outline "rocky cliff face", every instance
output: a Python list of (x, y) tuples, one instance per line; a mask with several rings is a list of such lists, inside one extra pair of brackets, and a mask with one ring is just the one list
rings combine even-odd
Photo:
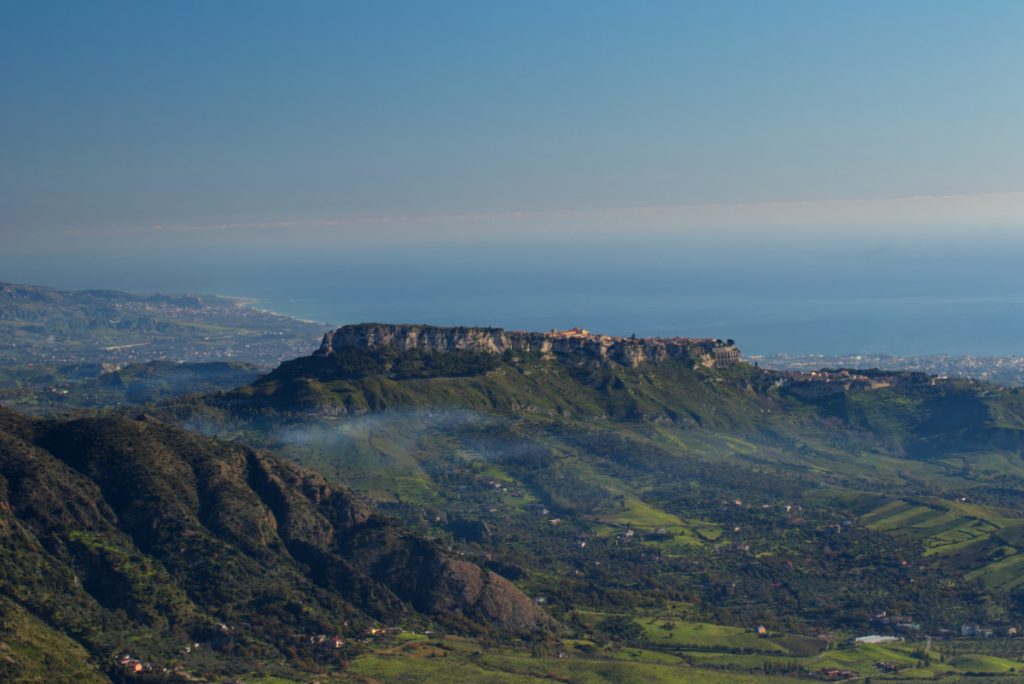
[(366, 323), (345, 326), (325, 335), (317, 356), (327, 356), (342, 348), (379, 349), (388, 348), (400, 351), (500, 353), (509, 352), (527, 353), (534, 352), (551, 357), (601, 365), (614, 364), (634, 367), (646, 362), (658, 362), (670, 359), (684, 359), (704, 366), (727, 366), (739, 361), (740, 353), (732, 341), (697, 338), (628, 338), (597, 335), (578, 329), (550, 333), (509, 331), (499, 328), (465, 327), (440, 327), (423, 325)]

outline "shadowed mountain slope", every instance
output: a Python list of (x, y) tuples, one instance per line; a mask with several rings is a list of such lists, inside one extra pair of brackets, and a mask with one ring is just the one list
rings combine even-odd
[[(105, 418), (60, 422), (32, 420), (0, 408), (0, 593), (3, 609), (29, 632), (46, 629), (82, 644), (94, 670), (106, 667), (115, 653), (128, 648), (154, 661), (168, 656), (169, 643), (208, 642), (225, 654), (273, 658), (308, 650), (309, 634), (362, 634), (373, 623), (400, 620), (427, 623), (435, 621), (456, 630), (526, 635), (553, 627), (551, 619), (505, 579), (465, 561), (449, 558), (435, 545), (409, 533), (343, 488), (313, 473), (254, 450), (201, 437), (142, 416), (136, 420)], [(37, 665), (31, 658), (7, 658), (8, 672), (28, 671)]]

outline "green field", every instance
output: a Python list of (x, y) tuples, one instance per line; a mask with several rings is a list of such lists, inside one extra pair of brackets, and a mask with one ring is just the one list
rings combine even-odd
[[(585, 640), (563, 640), (560, 647), (549, 646), (542, 652), (531, 653), (506, 647), (482, 649), (472, 640), (456, 638), (411, 642), (401, 639), (376, 644), (372, 652), (356, 657), (341, 677), (346, 681), (352, 676), (358, 681), (445, 683), (453, 681), (509, 683), (558, 682), (589, 684), (628, 682), (675, 682), (763, 684), (803, 681), (820, 670), (831, 668), (854, 671), (859, 681), (935, 681), (951, 683), (977, 680), (977, 676), (998, 676), (1000, 681), (1017, 681), (1016, 672), (1024, 672), (1024, 662), (988, 654), (965, 652), (944, 659), (935, 648), (923, 658), (923, 642), (868, 644), (826, 649), (822, 641), (799, 636), (794, 639), (816, 643), (809, 652), (803, 643), (804, 654), (787, 653), (779, 643), (794, 644), (793, 637), (776, 636), (760, 639), (747, 630), (705, 623), (677, 622), (672, 640), (700, 645), (700, 650), (682, 648), (675, 650), (605, 645)], [(645, 634), (663, 629), (664, 620), (645, 621)], [(985, 642), (958, 641), (958, 648), (970, 648), (972, 644), (984, 648)], [(893, 664), (899, 672), (882, 671), (878, 663)], [(777, 652), (748, 652), (758, 645), (763, 651), (766, 643)], [(599, 614), (589, 614), (590, 621), (599, 618)]]
[(553, 653), (533, 654), (507, 649), (493, 649), (482, 651), (471, 642), (463, 640), (449, 640), (432, 647), (389, 649), (356, 658), (347, 670), (347, 674), (387, 682), (443, 683), (460, 682), (487, 682), (515, 684), (537, 682), (568, 682), (584, 684), (631, 684), (691, 682), (713, 684), (755, 684), (771, 682), (797, 682), (795, 677), (767, 677), (756, 673), (722, 672), (687, 665), (683, 659), (656, 652), (633, 648), (610, 651), (603, 649), (587, 658), (574, 651), (572, 642), (565, 642), (564, 649)]
[(785, 654), (789, 652), (771, 640), (757, 636), (755, 629), (749, 629), (696, 622), (675, 621), (670, 619), (647, 619), (641, 618), (636, 621), (644, 628), (646, 641), (659, 646), (751, 649)]
[[(978, 579), (994, 589), (1008, 590), (1024, 583), (1024, 556), (1020, 552), (1024, 547), (1024, 525), (1006, 511), (962, 501), (930, 498), (926, 500), (892, 499), (879, 504), (879, 498), (866, 495), (858, 498), (867, 506), (860, 508), (860, 522), (871, 529), (888, 533), (920, 545), (923, 557), (935, 557), (947, 567), (963, 571), (968, 579)], [(858, 497), (847, 498), (847, 503), (857, 508)]]

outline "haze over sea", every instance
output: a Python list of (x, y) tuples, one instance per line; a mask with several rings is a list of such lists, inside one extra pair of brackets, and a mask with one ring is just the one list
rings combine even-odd
[(149, 248), (114, 262), (78, 254), (0, 257), (0, 279), (73, 289), (96, 288), (233, 295), (258, 300), (255, 306), (301, 318), (336, 324), (370, 321), (492, 326), (536, 330), (580, 326), (611, 335), (733, 337), (746, 354), (850, 353), (1024, 355), (1024, 278), (1021, 273), (1022, 237), (1004, 230), (992, 235), (980, 230), (970, 237), (884, 239), (878, 230), (860, 237), (850, 232), (844, 240), (802, 242), (791, 235), (783, 239), (726, 231), (687, 239), (641, 236), (525, 244), (510, 240), (390, 241), (344, 245), (298, 244), (270, 249), (250, 241), (186, 248)]

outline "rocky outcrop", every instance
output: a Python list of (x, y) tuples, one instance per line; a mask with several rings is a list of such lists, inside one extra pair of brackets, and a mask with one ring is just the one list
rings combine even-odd
[(541, 628), (552, 629), (557, 625), (547, 614), (510, 582), (495, 573), (465, 561), (457, 560), (446, 560), (443, 565), (442, 578), (433, 592), (429, 613), (446, 613), (458, 611), (470, 618), (484, 624), (503, 625), (506, 630), (526, 634)]
[(345, 326), (325, 335), (316, 356), (329, 356), (341, 348), (382, 349), (428, 352), (467, 352), (497, 354), (508, 352), (521, 353), (539, 353), (545, 356), (601, 365), (615, 364), (634, 367), (646, 362), (659, 362), (671, 359), (683, 359), (704, 366), (728, 366), (739, 361), (740, 353), (732, 341), (706, 338), (628, 338), (594, 334), (578, 328), (564, 331), (540, 332), (509, 331), (499, 328), (471, 327), (441, 327), (426, 325), (364, 323)]

